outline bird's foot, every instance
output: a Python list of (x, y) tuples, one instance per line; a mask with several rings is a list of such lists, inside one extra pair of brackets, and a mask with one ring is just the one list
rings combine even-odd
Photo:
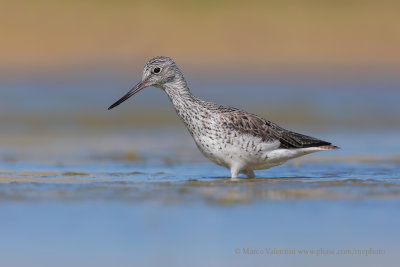
[(247, 170), (249, 171), (245, 171), (244, 174), (247, 175), (248, 178), (255, 178), (255, 175), (253, 170)]
[(248, 178), (255, 178), (255, 174), (254, 174), (253, 170), (244, 170), (240, 171), (240, 172), (236, 169), (232, 168), (231, 171), (231, 179), (233, 180), (235, 180), (233, 179), (238, 180), (237, 176), (238, 174), (239, 173), (245, 174)]

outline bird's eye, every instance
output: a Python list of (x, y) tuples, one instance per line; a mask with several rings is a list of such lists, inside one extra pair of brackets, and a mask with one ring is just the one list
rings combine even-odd
[(153, 70), (153, 73), (157, 74), (160, 73), (161, 69), (159, 67), (155, 67)]

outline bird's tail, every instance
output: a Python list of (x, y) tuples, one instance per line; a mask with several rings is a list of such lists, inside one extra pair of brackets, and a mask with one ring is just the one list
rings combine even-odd
[(334, 145), (325, 145), (324, 146), (320, 146), (318, 147), (322, 149), (329, 150), (339, 149), (341, 148)]

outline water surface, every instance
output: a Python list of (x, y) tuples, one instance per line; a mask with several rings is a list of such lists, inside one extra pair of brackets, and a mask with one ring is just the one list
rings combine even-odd
[[(1, 114), (2, 129), (0, 136), (0, 257), (2, 266), (130, 266), (135, 265), (158, 266), (218, 266), (269, 265), (292, 266), (294, 261), (299, 266), (375, 265), (396, 266), (399, 260), (400, 154), (397, 118), (387, 118), (387, 114), (398, 111), (396, 83), (384, 93), (374, 87), (358, 95), (353, 84), (345, 84), (353, 88), (349, 92), (326, 88), (325, 91), (307, 90), (295, 93), (293, 86), (267, 94), (254, 85), (251, 92), (269, 95), (266, 101), (284, 103), (289, 96), (302, 95), (302, 99), (314, 99), (304, 104), (316, 111), (317, 115), (309, 116), (309, 111), (304, 111), (298, 119), (286, 120), (285, 106), (268, 104), (263, 112), (273, 111), (272, 116), (289, 128), (330, 141), (343, 149), (336, 151), (327, 151), (307, 156), (268, 170), (256, 171), (257, 178), (232, 181), (228, 177), (229, 171), (204, 159), (160, 92), (154, 90), (154, 94), (165, 102), (165, 108), (155, 105), (153, 114), (143, 107), (150, 103), (144, 94), (126, 107), (111, 113), (101, 112), (115, 99), (98, 96), (85, 107), (92, 84), (77, 84), (88, 91), (71, 90), (64, 96), (65, 102), (55, 105), (55, 94), (48, 94), (46, 83), (39, 91), (46, 100), (29, 101), (20, 109), (11, 107), (15, 100), (15, 88), (24, 89), (16, 84), (8, 90), (9, 101)], [(215, 97), (227, 102), (238, 98), (225, 98), (217, 93)], [(364, 115), (357, 107), (357, 103), (366, 105)], [(335, 102), (321, 104), (327, 96)], [(328, 113), (327, 122), (321, 122), (319, 115), (323, 117)], [(260, 110), (260, 102), (249, 109)], [(87, 96), (85, 101), (77, 97), (81, 93)], [(67, 107), (71, 104), (78, 112), (72, 112)], [(207, 85), (200, 95), (211, 91)], [(289, 255), (284, 251), (296, 251)], [(322, 254), (332, 250), (334, 254)], [(226, 85), (221, 88), (233, 88)]]

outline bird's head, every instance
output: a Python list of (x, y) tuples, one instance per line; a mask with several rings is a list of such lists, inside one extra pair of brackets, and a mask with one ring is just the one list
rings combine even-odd
[(148, 61), (143, 70), (142, 80), (137, 84), (126, 94), (120, 99), (113, 104), (108, 108), (109, 110), (117, 106), (141, 90), (147, 87), (151, 86), (164, 89), (164, 85), (172, 83), (177, 79), (183, 80), (183, 76), (181, 72), (176, 64), (171, 58), (164, 56), (158, 56)]

